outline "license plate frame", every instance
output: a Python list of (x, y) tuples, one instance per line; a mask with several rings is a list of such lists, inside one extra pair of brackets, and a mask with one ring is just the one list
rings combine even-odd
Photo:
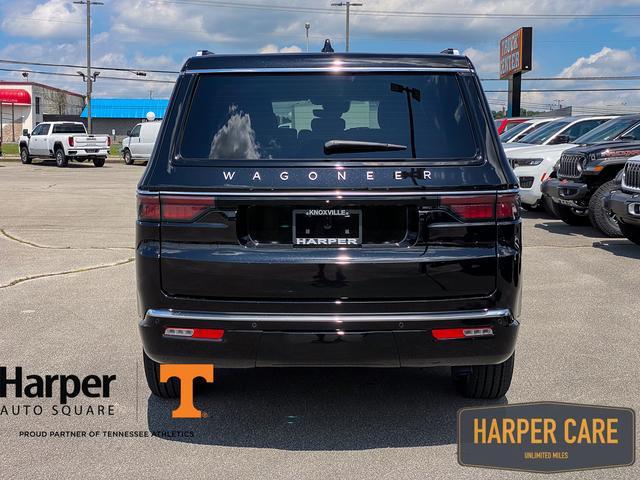
[(353, 248), (362, 246), (362, 209), (321, 208), (314, 208), (296, 209), (292, 210), (292, 242), (295, 247), (344, 247)]

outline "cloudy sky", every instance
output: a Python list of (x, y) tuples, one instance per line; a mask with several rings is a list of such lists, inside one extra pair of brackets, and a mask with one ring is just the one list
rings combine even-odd
[[(640, 75), (640, 0), (459, 0), (362, 0), (365, 6), (352, 8), (351, 50), (367, 52), (436, 52), (448, 47), (457, 48), (469, 55), (484, 78), (496, 78), (498, 69), (498, 39), (521, 26), (534, 26), (534, 70), (523, 77), (576, 77), (598, 75)], [(306, 49), (304, 23), (311, 22), (310, 50), (319, 51), (325, 38), (330, 37), (337, 51), (344, 49), (344, 14), (342, 9), (330, 6), (331, 0), (226, 0), (103, 0), (104, 6), (93, 6), (93, 64), (99, 67), (128, 67), (144, 70), (178, 70), (186, 57), (203, 48), (220, 53), (273, 52), (298, 52)], [(85, 60), (85, 7), (68, 0), (0, 0), (0, 59), (70, 64), (82, 64)], [(557, 103), (625, 110), (640, 110), (640, 91), (572, 92), (528, 92), (524, 98), (525, 108), (546, 109), (548, 104)], [(93, 94), (98, 97), (151, 96), (155, 98), (167, 97), (172, 89), (169, 83), (112, 80), (104, 76), (119, 76), (141, 80), (132, 74), (103, 71)], [(640, 87), (640, 81), (585, 81), (524, 82), (524, 89), (627, 88)], [(85, 86), (79, 78), (31, 74), (30, 79), (82, 92)], [(505, 102), (506, 93), (491, 91), (507, 89), (506, 81), (485, 81), (487, 96), (496, 108)], [(76, 68), (23, 67), (4, 63), (1, 68), (30, 68), (36, 70), (75, 73)], [(0, 80), (20, 79), (19, 73), (0, 70)], [(170, 80), (173, 75), (149, 74), (147, 80)], [(451, 17), (425, 14), (482, 14), (486, 16)], [(599, 15), (599, 18), (566, 18), (572, 15)], [(518, 15), (536, 15), (540, 17), (513, 18)]]

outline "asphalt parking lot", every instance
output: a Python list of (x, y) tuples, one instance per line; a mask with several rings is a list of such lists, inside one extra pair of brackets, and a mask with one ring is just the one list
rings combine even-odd
[[(26, 373), (117, 374), (117, 380), (109, 404), (114, 405), (114, 416), (0, 415), (0, 478), (64, 478), (68, 472), (85, 472), (84, 478), (347, 478), (440, 479), (527, 478), (535, 475), (458, 466), (456, 458), (456, 412), (460, 407), (491, 403), (466, 400), (455, 395), (446, 370), (264, 370), (220, 373), (215, 384), (200, 391), (195, 403), (209, 415), (206, 419), (174, 421), (169, 414), (178, 402), (151, 398), (143, 378), (137, 323), (134, 254), (135, 185), (144, 167), (109, 163), (103, 168), (78, 163), (65, 170), (49, 165), (0, 162), (0, 365), (21, 365)], [(505, 401), (513, 403), (547, 400), (640, 408), (638, 367), (640, 347), (640, 248), (623, 239), (605, 239), (589, 227), (571, 227), (537, 212), (524, 214), (524, 302), (513, 384)], [(155, 438), (23, 438), (20, 431), (87, 431), (192, 430), (193, 437)], [(631, 467), (562, 474), (557, 478), (640, 478), (639, 464)], [(10, 404), (34, 404), (32, 399), (14, 399)]]

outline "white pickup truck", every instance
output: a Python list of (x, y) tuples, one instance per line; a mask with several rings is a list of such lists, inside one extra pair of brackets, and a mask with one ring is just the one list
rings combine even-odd
[(33, 158), (54, 158), (58, 167), (66, 167), (70, 159), (81, 162), (91, 159), (96, 167), (103, 167), (111, 144), (111, 138), (107, 135), (97, 135), (87, 134), (84, 124), (80, 122), (63, 122), (46, 122), (38, 124), (30, 134), (27, 130), (23, 130), (23, 135), (19, 138), (20, 155), (23, 164), (30, 164)]

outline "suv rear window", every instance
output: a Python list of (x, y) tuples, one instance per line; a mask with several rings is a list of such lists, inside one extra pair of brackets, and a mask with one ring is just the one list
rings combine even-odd
[(69, 123), (67, 124), (54, 124), (53, 129), (53, 133), (74, 134), (78, 133), (79, 134), (86, 133), (84, 125)]
[[(443, 159), (464, 159), (475, 157), (477, 148), (458, 78), (454, 73), (405, 75), (373, 74), (343, 75), (319, 74), (253, 75), (202, 75), (197, 84), (186, 121), (180, 149), (181, 156), (186, 159), (215, 160), (291, 159), (412, 159), (410, 106), (413, 113), (416, 158)], [(330, 140), (373, 142), (406, 146), (404, 150), (325, 154), (323, 145)]]

